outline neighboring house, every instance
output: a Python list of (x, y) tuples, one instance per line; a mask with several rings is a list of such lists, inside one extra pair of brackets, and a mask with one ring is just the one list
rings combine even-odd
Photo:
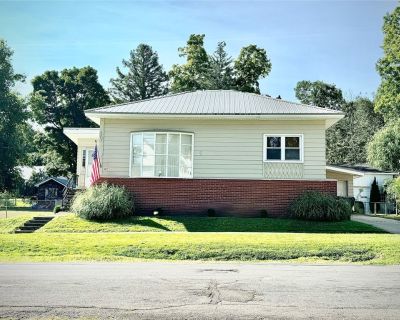
[(41, 182), (38, 183), (34, 186), (37, 187), (37, 200), (49, 200), (54, 201), (61, 200), (63, 197), (63, 193), (68, 183), (68, 179), (63, 177), (50, 177)]
[[(353, 197), (358, 201), (369, 203), (371, 186), (375, 177), (382, 194), (384, 193), (383, 187), (386, 181), (393, 179), (398, 173), (383, 171), (364, 164), (360, 164), (358, 165), (327, 165), (327, 178), (336, 179), (337, 181), (337, 190), (339, 196), (344, 196)], [(368, 212), (369, 206), (365, 206)]]
[(135, 206), (138, 213), (149, 213), (159, 207), (166, 213), (204, 213), (209, 207), (221, 214), (257, 215), (262, 208), (274, 215), (286, 214), (288, 206), (297, 196), (307, 190), (316, 190), (336, 195), (336, 181), (326, 179), (325, 141), (325, 130), (341, 119), (344, 114), (338, 111), (289, 102), (260, 95), (229, 90), (205, 90), (170, 95), (134, 102), (104, 107), (85, 111), (86, 116), (99, 125), (99, 129), (79, 128), (65, 128), (64, 133), (78, 145), (77, 161), (78, 187), (87, 187), (90, 174), (91, 155), (96, 141), (99, 151), (102, 181), (126, 186), (134, 195)]

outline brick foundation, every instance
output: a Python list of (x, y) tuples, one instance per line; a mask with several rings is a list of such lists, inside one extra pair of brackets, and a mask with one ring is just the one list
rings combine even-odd
[(162, 208), (166, 215), (176, 214), (197, 215), (205, 215), (208, 208), (216, 209), (217, 215), (254, 216), (259, 216), (260, 210), (266, 209), (270, 215), (282, 216), (287, 214), (288, 206), (294, 199), (305, 191), (310, 190), (318, 191), (336, 196), (336, 181), (328, 180), (321, 181), (305, 180), (249, 180), (227, 179), (195, 179), (119, 178), (101, 178), (100, 183), (106, 181), (111, 184), (125, 186), (133, 195), (137, 214), (142, 215), (151, 214), (157, 208)]

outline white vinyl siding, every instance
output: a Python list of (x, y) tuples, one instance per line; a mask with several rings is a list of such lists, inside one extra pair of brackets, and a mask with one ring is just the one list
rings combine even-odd
[[(304, 120), (282, 121), (214, 120), (190, 120), (186, 119), (178, 120), (163, 120), (103, 119), (104, 127), (102, 145), (102, 176), (109, 177), (129, 177), (130, 141), (131, 133), (141, 131), (194, 132), (193, 178), (221, 178), (264, 179), (263, 144), (264, 134), (302, 134), (304, 149), (302, 168), (303, 172), (302, 179), (325, 179), (325, 122)], [(283, 176), (281, 178), (291, 178)]]

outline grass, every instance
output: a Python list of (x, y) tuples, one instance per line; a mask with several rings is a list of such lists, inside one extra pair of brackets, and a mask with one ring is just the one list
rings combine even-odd
[(0, 219), (0, 234), (8, 233), (12, 233), (20, 226), (33, 217), (33, 215), (25, 214), (26, 215), (21, 215), (17, 217), (6, 219)]
[(100, 233), (38, 233), (34, 234), (0, 234), (0, 261), (124, 261), (151, 260), (192, 260), (215, 261), (273, 261), (323, 263), (394, 264), (400, 264), (400, 235), (384, 234), (342, 234), (248, 233)]
[(135, 217), (109, 222), (97, 222), (84, 220), (71, 214), (68, 215), (58, 216), (38, 231), (42, 233), (75, 233), (122, 232), (162, 232), (169, 231), (192, 232), (299, 232), (322, 233), (385, 233), (385, 231), (366, 224), (354, 221), (328, 222), (300, 221), (302, 220), (284, 219), (258, 218), (242, 218), (220, 217), (211, 218), (201, 217), (173, 217), (168, 218), (140, 217)]

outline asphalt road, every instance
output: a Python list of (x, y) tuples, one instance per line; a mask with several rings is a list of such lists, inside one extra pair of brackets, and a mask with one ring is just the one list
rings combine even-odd
[(15, 319), (69, 319), (73, 318), (128, 319), (345, 319), (400, 319), (400, 266), (335, 266), (264, 264), (174, 263), (108, 263), (64, 264), (0, 264), (0, 317)]

